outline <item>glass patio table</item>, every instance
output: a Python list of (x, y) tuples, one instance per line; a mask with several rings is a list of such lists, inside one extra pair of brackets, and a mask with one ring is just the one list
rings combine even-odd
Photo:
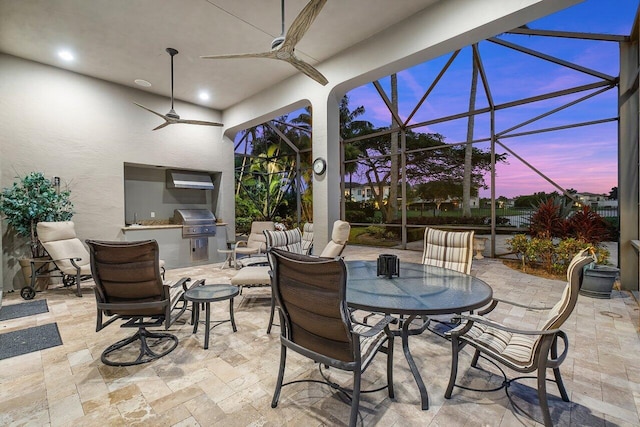
[(425, 329), (410, 329), (411, 322), (419, 316), (450, 314), (472, 311), (489, 303), (492, 297), (492, 288), (481, 280), (470, 275), (443, 268), (414, 263), (400, 262), (399, 275), (391, 278), (384, 276), (377, 276), (377, 261), (347, 261), (347, 284), (346, 297), (348, 305), (353, 308), (382, 313), (407, 316), (402, 323), (400, 332), (404, 354), (420, 392), (422, 409), (427, 410), (429, 405), (427, 390), (410, 352), (408, 342), (409, 335), (420, 333)]

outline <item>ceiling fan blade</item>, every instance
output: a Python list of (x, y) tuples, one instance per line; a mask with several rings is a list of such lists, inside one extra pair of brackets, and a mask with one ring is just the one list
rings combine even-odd
[(286, 36), (285, 40), (281, 48), (292, 50), (308, 30), (326, 3), (327, 0), (311, 0), (302, 10), (294, 20), (288, 30)]
[(285, 60), (303, 73), (317, 82), (324, 86), (329, 82), (319, 71), (309, 64), (292, 55), (289, 59)]
[(135, 102), (133, 103), (143, 109), (148, 111), (166, 120), (166, 116), (150, 109), (142, 105)]
[(214, 126), (223, 126), (223, 124), (212, 122), (180, 119), (180, 116), (174, 111), (174, 84), (173, 61), (174, 56), (178, 54), (178, 50), (171, 48), (165, 48), (166, 52), (170, 54), (171, 60), (171, 110), (165, 115), (152, 110), (138, 103), (134, 102), (134, 104), (145, 110), (146, 110), (160, 117), (166, 121), (162, 124), (153, 129), (154, 131), (165, 127), (171, 124), (178, 123)]
[(223, 126), (223, 124), (215, 122), (204, 121), (196, 120), (192, 120), (180, 119), (176, 121), (176, 123), (191, 124), (197, 125), (214, 126)]
[(153, 130), (154, 131), (165, 127), (169, 125), (170, 124), (172, 124), (168, 121), (164, 121), (166, 122), (158, 126), (151, 130)]
[(216, 55), (212, 55), (202, 56), (199, 58), (206, 59), (226, 59), (249, 58), (275, 58), (275, 54), (272, 52), (263, 52), (261, 53), (252, 53), (238, 54)]

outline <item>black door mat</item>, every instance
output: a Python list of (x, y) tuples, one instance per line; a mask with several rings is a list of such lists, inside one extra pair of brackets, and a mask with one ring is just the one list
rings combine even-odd
[(57, 346), (62, 345), (60, 334), (56, 323), (51, 323), (43, 325), (1, 334), (0, 335), (0, 360), (25, 354)]
[(7, 305), (0, 307), (0, 321), (8, 320), (48, 312), (48, 308), (46, 300), (38, 300), (34, 301), (26, 302), (19, 304)]

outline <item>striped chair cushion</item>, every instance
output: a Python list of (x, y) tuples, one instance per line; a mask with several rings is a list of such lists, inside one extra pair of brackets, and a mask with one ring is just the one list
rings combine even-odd
[[(537, 349), (542, 337), (541, 335), (524, 335), (500, 330), (493, 327), (481, 324), (476, 322), (466, 334), (460, 338), (491, 354), (497, 359), (505, 360), (524, 370), (532, 366)], [(567, 275), (568, 280), (560, 300), (549, 310), (543, 326), (540, 330), (545, 331), (560, 328), (570, 315), (575, 305), (580, 284), (582, 268), (594, 259), (585, 250), (576, 255), (569, 264)], [(467, 322), (464, 322), (452, 331), (459, 330), (465, 326)]]
[[(383, 329), (382, 331), (375, 335), (370, 337), (360, 337), (361, 362), (363, 370), (374, 357), (378, 349), (386, 340), (386, 335)], [(360, 333), (364, 333), (371, 329), (371, 326), (369, 326), (357, 323), (352, 323), (353, 331)]]
[(474, 232), (452, 232), (433, 229), (428, 227), (425, 229), (424, 244), (424, 249), (422, 263), (426, 265), (430, 265), (442, 267), (458, 271), (463, 273), (470, 274), (473, 254), (473, 242)]
[[(465, 335), (465, 339), (472, 341), (486, 352), (491, 353), (498, 358), (503, 358), (522, 368), (528, 368), (533, 363), (533, 349), (540, 336), (531, 336), (511, 333), (504, 331), (485, 325), (475, 323), (472, 327)], [(462, 328), (464, 324), (457, 327)]]
[(303, 227), (301, 242), (302, 248), (304, 254), (310, 255), (313, 245), (313, 223), (305, 223)]
[(282, 231), (264, 231), (268, 248), (277, 248), (299, 254), (304, 254), (302, 246), (302, 235), (299, 229), (295, 228), (294, 229)]

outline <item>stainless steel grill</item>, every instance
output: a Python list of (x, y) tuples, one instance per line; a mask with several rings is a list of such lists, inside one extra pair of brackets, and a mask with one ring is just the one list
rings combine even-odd
[(216, 219), (214, 215), (210, 210), (204, 209), (176, 209), (174, 212), (174, 223), (182, 225), (182, 237), (185, 238), (215, 236), (216, 232)]
[(182, 224), (182, 237), (185, 239), (190, 239), (190, 256), (192, 262), (203, 262), (208, 261), (209, 257), (208, 249), (209, 237), (216, 235), (216, 219), (212, 212), (206, 209), (176, 209), (174, 212), (174, 223), (178, 224)]

